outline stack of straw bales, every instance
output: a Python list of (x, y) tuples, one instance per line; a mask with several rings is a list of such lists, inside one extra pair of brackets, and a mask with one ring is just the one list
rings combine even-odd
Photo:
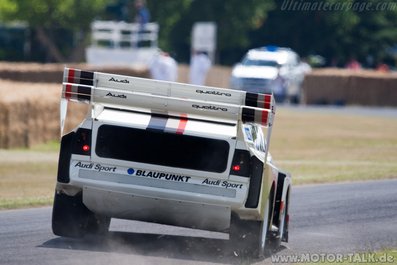
[(306, 76), (303, 86), (304, 99), (304, 103), (309, 104), (332, 104), (351, 105), (374, 106), (397, 106), (397, 73), (381, 73), (373, 71), (355, 71), (344, 69), (323, 69), (317, 70)]
[[(33, 145), (59, 139), (60, 135), (59, 114), (59, 105), (62, 86), (63, 65), (57, 65), (0, 63), (0, 148), (4, 148), (29, 147)], [(88, 110), (88, 105), (74, 103), (70, 103), (64, 132), (72, 129), (82, 121)], [(76, 68), (88, 70), (108, 72), (143, 77), (147, 77), (148, 73), (144, 70), (137, 70), (125, 68), (98, 68), (94, 69), (83, 65), (75, 65)]]
[[(60, 135), (59, 116), (59, 102), (61, 91), (61, 84), (35, 83), (16, 82), (0, 80), (0, 148), (30, 147), (30, 146), (52, 140), (58, 139)], [(71, 104), (69, 111), (66, 130), (70, 130), (72, 126), (81, 122), (87, 110), (87, 106), (83, 105)]]

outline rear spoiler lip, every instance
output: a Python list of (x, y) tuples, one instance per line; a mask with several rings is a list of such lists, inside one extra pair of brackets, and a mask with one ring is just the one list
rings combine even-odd
[(64, 72), (61, 105), (61, 134), (66, 115), (65, 106), (69, 100), (94, 105), (101, 105), (105, 107), (113, 107), (123, 109), (129, 109), (133, 108), (146, 109), (152, 113), (170, 115), (174, 115), (199, 116), (207, 120), (212, 120), (216, 119), (229, 120), (236, 124), (239, 120), (245, 123), (256, 123), (262, 126), (272, 126), (273, 118), (275, 111), (275, 102), (272, 94), (258, 94), (241, 91), (210, 87), (191, 85), (133, 77), (94, 72), (82, 71), (77, 69), (65, 68)]
[[(237, 90), (205, 86), (201, 86), (156, 80), (148, 80), (143, 78), (97, 72), (90, 72), (77, 69), (65, 68), (64, 70), (63, 83), (66, 83), (85, 86), (98, 87), (96, 86), (114, 90), (118, 90), (151, 93), (143, 89), (137, 89), (137, 87), (132, 87), (133, 82), (150, 82), (150, 86), (155, 88), (157, 90), (168, 90), (161, 93), (157, 91), (152, 95), (162, 95), (173, 96), (169, 94), (171, 91), (181, 92), (182, 90), (189, 91), (189, 97), (200, 99), (201, 97), (205, 101), (210, 101), (229, 104), (244, 105), (250, 107), (255, 107), (267, 109), (271, 109), (275, 104), (272, 94), (266, 94), (254, 93)], [(211, 98), (208, 100), (199, 94)], [(194, 89), (195, 93), (190, 92)], [(184, 93), (176, 93), (180, 95)]]

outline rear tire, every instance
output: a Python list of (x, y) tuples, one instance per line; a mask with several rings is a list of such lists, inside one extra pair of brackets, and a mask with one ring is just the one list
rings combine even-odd
[(108, 233), (110, 224), (111, 218), (105, 216), (91, 215), (88, 222), (87, 231), (88, 234), (99, 235), (105, 235)]
[(231, 223), (230, 232), (229, 237), (230, 235), (230, 241), (232, 249), (239, 253), (240, 256), (249, 257), (254, 257), (258, 256), (259, 239), (261, 232), (261, 221), (254, 221), (242, 220), (237, 217), (233, 217)]
[(239, 253), (243, 256), (250, 256), (255, 258), (259, 257), (260, 259), (266, 256), (271, 252), (268, 249), (269, 242), (268, 237), (269, 233), (268, 228), (269, 227), (270, 205), (269, 198), (267, 204), (265, 208), (265, 215), (263, 221), (242, 220), (237, 217), (232, 216), (230, 231), (230, 240), (233, 245), (233, 248), (238, 250)]
[(54, 234), (59, 236), (76, 238), (80, 238), (88, 234), (105, 234), (108, 230), (110, 222), (110, 218), (96, 215), (87, 208), (82, 202), (82, 195), (70, 196), (57, 192), (55, 194), (53, 207), (52, 220), (52, 229)]
[(288, 190), (284, 207), (284, 215), (282, 221), (282, 227), (280, 224), (281, 229), (280, 236), (282, 242), (288, 242), (289, 226), (289, 190)]

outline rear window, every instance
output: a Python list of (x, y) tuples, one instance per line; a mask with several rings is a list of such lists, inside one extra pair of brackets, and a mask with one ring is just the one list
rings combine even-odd
[(193, 136), (176, 134), (155, 130), (145, 130), (118, 126), (106, 125), (101, 125), (98, 130), (96, 148), (96, 154), (100, 157), (145, 163), (173, 167), (196, 170), (220, 173), (226, 171), (229, 149), (229, 143), (226, 141)]

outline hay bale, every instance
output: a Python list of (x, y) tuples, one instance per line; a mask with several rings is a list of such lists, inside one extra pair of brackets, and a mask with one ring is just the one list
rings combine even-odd
[(49, 83), (60, 83), (63, 75), (63, 70), (65, 66), (73, 68), (82, 69), (89, 71), (93, 71), (106, 72), (123, 75), (127, 75), (139, 77), (149, 77), (149, 71), (145, 68), (112, 67), (102, 67), (85, 64), (49, 64), (27, 63), (22, 63), (0, 62), (0, 79), (17, 81), (20, 82)]
[(353, 105), (376, 106), (397, 106), (397, 73), (381, 73), (367, 70), (355, 71), (344, 69), (321, 69), (314, 71), (306, 76), (303, 85), (303, 101), (307, 104), (346, 104)]
[(392, 75), (390, 76), (387, 75), (383, 76), (353, 76), (351, 82), (348, 101), (350, 104), (372, 106), (397, 106), (397, 77)]
[[(64, 64), (9, 63), (2, 62), (0, 68), (0, 148), (30, 147), (32, 145), (42, 143), (51, 140), (59, 139), (60, 134), (59, 129), (59, 103), (62, 85), (61, 86)], [(123, 75), (127, 75), (141, 77), (149, 77), (148, 69), (134, 69), (122, 67), (91, 67), (85, 64), (72, 64), (71, 67), (92, 71), (106, 72)], [(69, 131), (76, 127), (84, 118), (88, 110), (88, 105), (76, 104), (70, 103), (64, 132)]]
[[(73, 68), (82, 69), (88, 71), (93, 71), (109, 73), (146, 78), (150, 78), (150, 74), (147, 68), (134, 68), (110, 66), (96, 66), (85, 64), (70, 64), (66, 65), (62, 64), (49, 64), (0, 62), (0, 79), (22, 82), (45, 83), (61, 83), (63, 72), (65, 66)], [(211, 86), (227, 88), (229, 87), (229, 82), (231, 74), (231, 67), (213, 66), (208, 73), (207, 78), (206, 85)], [(183, 64), (178, 65), (178, 82), (184, 83), (188, 83), (189, 71), (189, 65)]]
[[(51, 140), (59, 139), (60, 134), (59, 129), (59, 102), (61, 91), (61, 85), (38, 83), (35, 84), (0, 80), (0, 115), (0, 148), (30, 147), (32, 145), (42, 143)], [(70, 130), (81, 122), (87, 112), (87, 105), (80, 105), (78, 106), (72, 104), (68, 111), (69, 113), (65, 129)]]
[(7, 132), (8, 124), (8, 110), (7, 105), (0, 101), (0, 148), (3, 147), (5, 147), (7, 144), (7, 140), (8, 130)]
[(304, 95), (304, 103), (309, 104), (333, 104), (337, 102), (345, 102), (347, 99), (347, 94), (345, 93), (345, 89), (348, 85), (349, 81), (349, 76), (338, 75), (328, 74), (321, 74), (314, 72), (305, 76), (304, 82), (302, 87)]

